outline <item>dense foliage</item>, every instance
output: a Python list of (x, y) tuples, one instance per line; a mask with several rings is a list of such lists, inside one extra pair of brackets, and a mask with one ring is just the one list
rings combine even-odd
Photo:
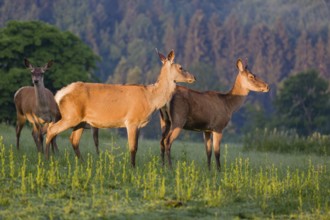
[(4, 27), (9, 20), (41, 20), (54, 25), (61, 29), (70, 31), (78, 36), (92, 48), (94, 52), (101, 56), (102, 60), (96, 73), (101, 81), (116, 83), (149, 83), (154, 81), (159, 70), (159, 62), (154, 52), (155, 47), (166, 53), (172, 48), (176, 50), (176, 60), (189, 70), (196, 75), (198, 81), (192, 87), (200, 89), (228, 90), (233, 82), (236, 70), (235, 63), (237, 58), (248, 58), (249, 67), (252, 71), (270, 84), (272, 89), (270, 93), (253, 95), (247, 100), (251, 104), (248, 109), (243, 108), (239, 114), (233, 118), (233, 130), (240, 128), (246, 123), (253, 124), (249, 116), (241, 113), (256, 112), (267, 115), (272, 113), (274, 96), (276, 97), (277, 85), (284, 79), (293, 74), (310, 69), (314, 69), (327, 79), (330, 77), (330, 62), (329, 13), (330, 2), (321, 0), (264, 1), (260, 0), (245, 1), (241, 0), (198, 1), (144, 0), (129, 0), (125, 1), (115, 0), (60, 0), (56, 1), (46, 0), (42, 1), (28, 0), (18, 4), (9, 0), (2, 0), (0, 4), (0, 26)]
[(88, 81), (92, 80), (92, 73), (96, 66), (96, 62), (99, 58), (94, 54), (92, 50), (77, 37), (69, 32), (63, 32), (51, 25), (37, 21), (26, 22), (10, 21), (6, 27), (0, 29), (0, 73), (1, 77), (0, 84), (0, 106), (0, 121), (4, 121), (11, 122), (15, 121), (15, 109), (13, 99), (16, 90), (23, 86), (31, 85), (31, 76), (28, 70), (24, 66), (23, 59), (28, 58), (30, 62), (37, 66), (42, 66), (50, 60), (54, 60), (54, 65), (45, 74), (45, 86), (54, 92), (69, 83), (77, 80), (84, 81)]
[(275, 101), (276, 113), (276, 124), (278, 127), (282, 127), (290, 129), (294, 129), (301, 135), (310, 135), (315, 132), (328, 133), (330, 130), (329, 123), (330, 101), (329, 85), (328, 81), (320, 77), (316, 71), (306, 71), (290, 77), (285, 80), (280, 88)]

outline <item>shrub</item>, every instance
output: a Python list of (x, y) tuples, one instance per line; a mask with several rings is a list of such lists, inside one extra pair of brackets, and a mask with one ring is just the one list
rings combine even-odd
[(314, 153), (320, 155), (329, 155), (330, 149), (330, 135), (323, 135), (319, 133), (314, 133), (311, 135), (306, 137), (300, 136), (293, 130), (280, 130), (276, 129), (270, 130), (266, 128), (264, 129), (255, 129), (255, 131), (251, 132), (244, 136), (243, 141), (243, 146), (244, 150), (254, 150), (266, 152), (270, 151), (271, 152), (288, 153), (295, 152), (310, 153)]

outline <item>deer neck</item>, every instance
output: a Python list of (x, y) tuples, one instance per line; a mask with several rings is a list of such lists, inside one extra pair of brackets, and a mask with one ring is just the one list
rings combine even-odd
[(45, 88), (43, 83), (38, 84), (40, 85), (34, 85), (34, 87), (36, 98), (36, 105), (38, 114), (41, 114), (41, 117), (43, 114), (47, 114), (49, 111), (48, 101), (47, 100)]
[(175, 90), (176, 86), (176, 84), (172, 78), (171, 80), (168, 76), (171, 74), (168, 74), (169, 68), (167, 68), (163, 67), (159, 76), (156, 82), (148, 87), (148, 88), (150, 92), (150, 102), (153, 108), (155, 109), (159, 109), (165, 105), (171, 98)]
[(249, 93), (249, 90), (244, 87), (243, 86), (240, 78), (238, 77), (237, 77), (234, 85), (230, 91), (226, 94), (227, 107), (228, 107), (230, 112), (234, 112), (238, 110), (243, 104), (246, 98)]

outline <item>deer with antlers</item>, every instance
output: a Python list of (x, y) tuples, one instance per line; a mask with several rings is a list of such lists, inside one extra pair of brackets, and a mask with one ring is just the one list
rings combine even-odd
[(61, 120), (49, 126), (46, 138), (46, 158), (48, 155), (50, 142), (53, 137), (69, 128), (73, 128), (70, 140), (77, 157), (81, 157), (79, 146), (80, 138), (84, 128), (80, 123), (87, 123), (96, 128), (103, 128), (126, 127), (127, 132), (129, 149), (131, 157), (131, 165), (135, 168), (135, 159), (138, 147), (138, 138), (140, 129), (148, 123), (152, 114), (163, 106), (170, 100), (176, 87), (176, 82), (184, 82), (191, 83), (195, 81), (195, 78), (179, 64), (174, 63), (175, 52), (172, 50), (167, 57), (158, 52), (159, 57), (162, 63), (162, 66), (156, 83), (149, 85), (129, 85), (90, 83), (76, 82), (69, 85), (57, 92), (55, 98), (62, 116)]
[(246, 65), (238, 58), (237, 63), (238, 73), (234, 84), (231, 90), (227, 93), (223, 93), (212, 91), (199, 92), (182, 86), (177, 87), (170, 102), (165, 105), (160, 111), (160, 118), (162, 133), (162, 137), (160, 142), (162, 162), (164, 166), (165, 151), (167, 156), (169, 167), (172, 165), (170, 153), (173, 141), (178, 137), (182, 129), (198, 131), (202, 131), (204, 135), (204, 141), (207, 157), (208, 168), (210, 169), (212, 149), (211, 138), (211, 134), (213, 141), (213, 148), (217, 167), (220, 171), (220, 145), (223, 134), (223, 130), (227, 125), (231, 118), (232, 114), (241, 107), (250, 91), (263, 92), (269, 92), (269, 85), (263, 81), (248, 70)]

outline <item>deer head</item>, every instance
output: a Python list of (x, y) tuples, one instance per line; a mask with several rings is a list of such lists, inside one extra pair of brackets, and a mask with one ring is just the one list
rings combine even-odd
[(160, 59), (163, 64), (163, 67), (167, 68), (169, 71), (169, 75), (170, 79), (176, 82), (181, 82), (192, 83), (196, 81), (195, 77), (186, 70), (179, 64), (174, 63), (175, 54), (173, 49), (172, 49), (166, 58), (163, 54), (159, 53), (157, 49), (156, 48), (156, 52), (158, 53)]
[(237, 78), (237, 80), (239, 80), (241, 84), (242, 89), (245, 89), (249, 91), (263, 92), (267, 92), (269, 91), (269, 87), (268, 84), (263, 81), (248, 70), (247, 65), (244, 65), (241, 59), (238, 59), (236, 65), (239, 71)]
[(45, 71), (49, 69), (52, 66), (53, 62), (51, 59), (47, 64), (46, 64), (42, 67), (34, 67), (25, 57), (24, 62), (25, 66), (31, 71), (32, 79), (32, 84), (36, 86), (43, 85), (43, 78)]

